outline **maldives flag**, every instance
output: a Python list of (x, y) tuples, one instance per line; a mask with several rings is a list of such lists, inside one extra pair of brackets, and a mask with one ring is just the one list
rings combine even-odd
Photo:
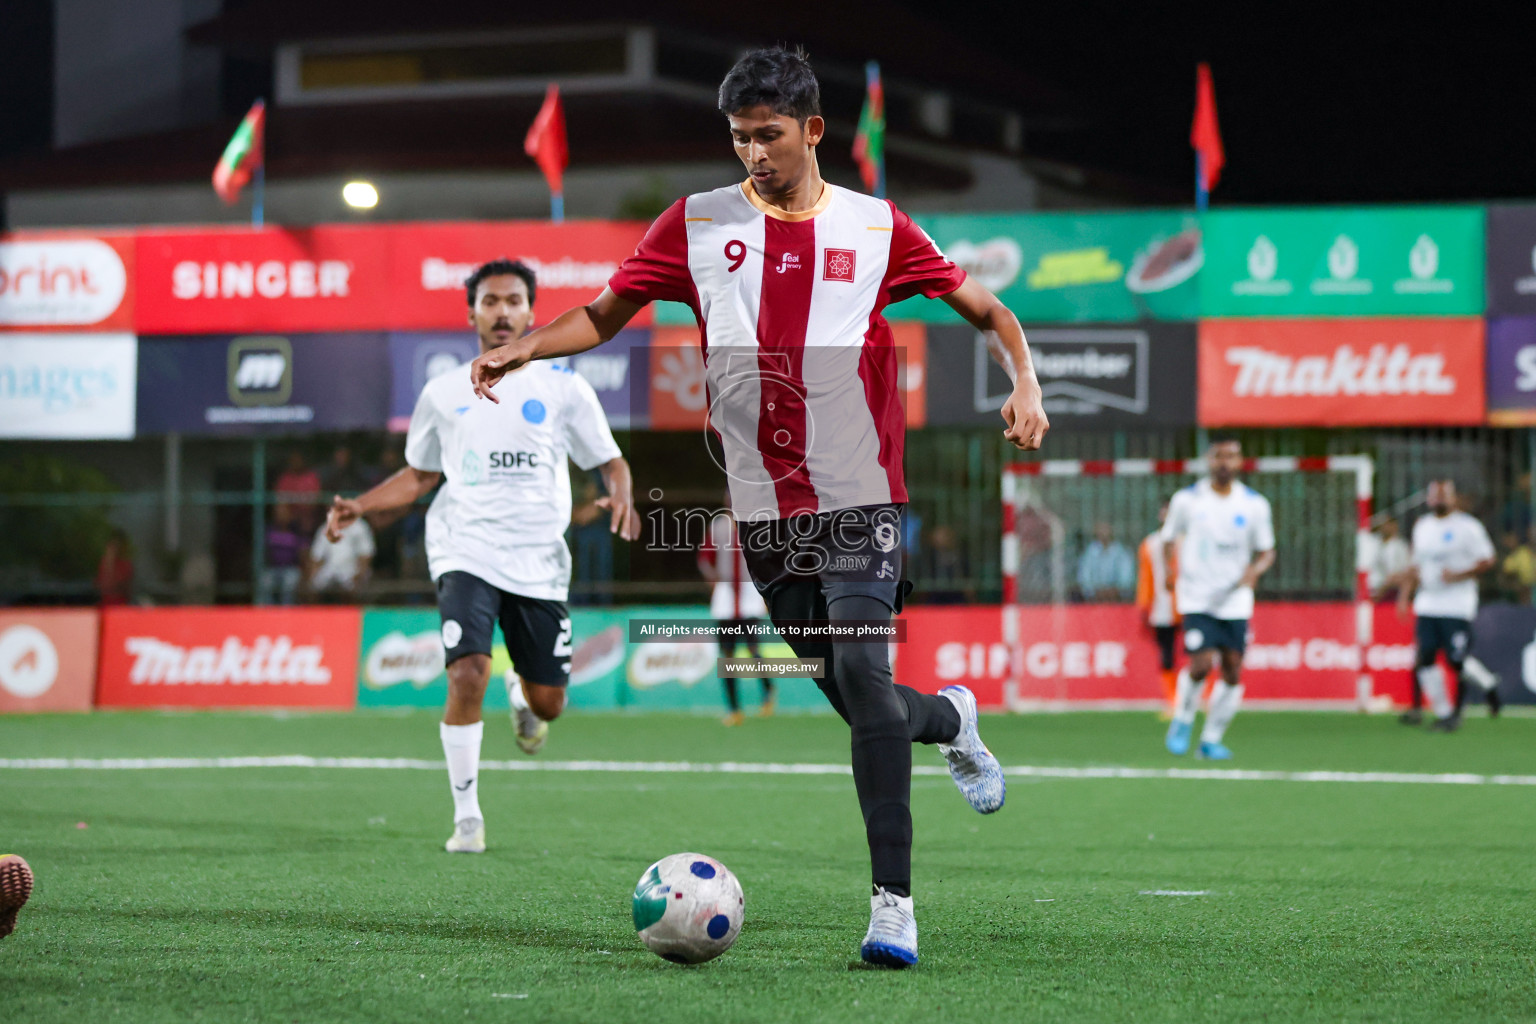
[(560, 195), (563, 191), (563, 171), (569, 163), (565, 121), (558, 86), (552, 83), (548, 88), (545, 99), (525, 139), (525, 151), (540, 167), (553, 194)]
[(878, 63), (871, 61), (866, 64), (866, 96), (858, 124), (852, 154), (859, 167), (861, 177), (868, 191), (875, 196), (883, 198), (884, 188), (884, 149), (885, 117), (882, 82)]
[(1202, 191), (1208, 192), (1217, 184), (1224, 162), (1224, 151), (1218, 123), (1212, 76), (1208, 64), (1203, 62), (1198, 65), (1196, 107), (1190, 137), (1191, 144), (1199, 156), (1199, 184)]
[(265, 112), (264, 101), (256, 100), (228, 143), (213, 173), (212, 180), (215, 191), (226, 204), (235, 203), (244, 187), (249, 183), (255, 170), (263, 164)]

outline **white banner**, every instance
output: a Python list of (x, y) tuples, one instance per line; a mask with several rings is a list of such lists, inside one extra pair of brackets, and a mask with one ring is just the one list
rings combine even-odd
[(135, 434), (136, 414), (137, 338), (131, 334), (19, 334), (0, 334), (0, 438), (67, 439), (131, 439)]

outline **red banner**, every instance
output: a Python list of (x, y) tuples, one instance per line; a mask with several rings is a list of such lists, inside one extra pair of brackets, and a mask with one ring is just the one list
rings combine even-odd
[(1327, 320), (1205, 320), (1199, 326), (1199, 422), (1207, 426), (1471, 425), (1484, 422), (1484, 321), (1480, 318), (1364, 318)]
[[(536, 322), (548, 322), (570, 307), (590, 302), (643, 235), (645, 224), (628, 222), (519, 222), (327, 226), (292, 230), (208, 229), (141, 233), (138, 242), (138, 331), (142, 334), (186, 334), (350, 330), (460, 329), (466, 327), (465, 279), (478, 264), (503, 256), (527, 262), (537, 274)], [(648, 309), (634, 320), (636, 327), (650, 323)]]
[(50, 711), (87, 711), (91, 706), (95, 681), (99, 618), (95, 609), (17, 609), (0, 611), (0, 713)]
[(356, 670), (361, 621), (359, 608), (187, 608), (165, 609), (114, 608), (104, 611), (97, 701), (101, 706), (196, 707), (292, 707), (353, 708), (356, 701)]
[(135, 242), (131, 235), (91, 235), (68, 233), (29, 233), (0, 236), (0, 331), (67, 331), (77, 333), (84, 329), (119, 332), (133, 329), (134, 313)]
[[(1018, 611), (1023, 654), (1017, 699), (1040, 702), (1113, 701), (1161, 701), (1158, 654), (1152, 634), (1135, 608), (1127, 605), (1022, 606)], [(1260, 603), (1254, 618), (1244, 665), (1246, 698), (1257, 701), (1355, 702), (1358, 667), (1354, 646), (1354, 606), (1346, 603)], [(1010, 674), (1010, 650), (1003, 640), (1001, 607), (912, 608), (903, 615), (908, 621), (907, 643), (897, 649), (897, 681), (931, 692), (956, 681), (972, 688), (982, 706), (1001, 707), (1005, 703), (1004, 684)], [(1397, 619), (1391, 608), (1376, 610), (1376, 640), (1366, 651), (1367, 667), (1374, 676), (1375, 692), (1406, 701), (1413, 650), (1411, 624)]]

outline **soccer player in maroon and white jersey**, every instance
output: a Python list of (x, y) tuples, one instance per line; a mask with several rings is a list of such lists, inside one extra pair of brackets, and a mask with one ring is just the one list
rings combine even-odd
[[(749, 180), (680, 200), (661, 216), (595, 301), (475, 360), (470, 372), (478, 395), (493, 400), (501, 375), (529, 361), (584, 352), (612, 338), (648, 301), (670, 300), (688, 303), (699, 321), (711, 404), (710, 429), (723, 448), (732, 504), (751, 572), (775, 623), (889, 623), (909, 588), (902, 573), (904, 427), (897, 383), (897, 354), (882, 309), (913, 294), (942, 299), (988, 337), (990, 349), (1015, 383), (1002, 411), (1007, 439), (1023, 450), (1038, 449), (1049, 426), (1019, 321), (988, 290), (957, 267), (893, 204), (829, 184), (819, 174), (815, 151), (824, 134), (817, 80), (803, 54), (775, 48), (750, 52), (729, 71), (719, 90), (719, 106)], [(826, 674), (816, 683), (850, 727), (854, 781), (866, 827), (872, 866), (871, 924), (860, 952), (865, 961), (899, 967), (917, 961), (911, 893), (910, 743), (938, 744), (967, 802), (985, 814), (999, 809), (1005, 796), (1002, 770), (978, 736), (975, 698), (965, 687), (946, 687), (936, 696), (893, 684), (886, 642), (795, 641), (799, 657), (825, 659)]]

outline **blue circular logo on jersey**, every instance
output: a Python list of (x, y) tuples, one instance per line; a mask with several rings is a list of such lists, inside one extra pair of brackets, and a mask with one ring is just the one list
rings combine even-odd
[(536, 399), (530, 399), (523, 404), (521, 411), (526, 421), (535, 424), (543, 423), (547, 414), (544, 404)]
[(1446, 543), (1450, 543), (1453, 539), (1453, 533), (1450, 531), (1446, 531), (1443, 536), (1443, 541)]
[(1240, 514), (1235, 516), (1234, 521), (1235, 525), (1240, 527), (1246, 525), (1246, 517)]

